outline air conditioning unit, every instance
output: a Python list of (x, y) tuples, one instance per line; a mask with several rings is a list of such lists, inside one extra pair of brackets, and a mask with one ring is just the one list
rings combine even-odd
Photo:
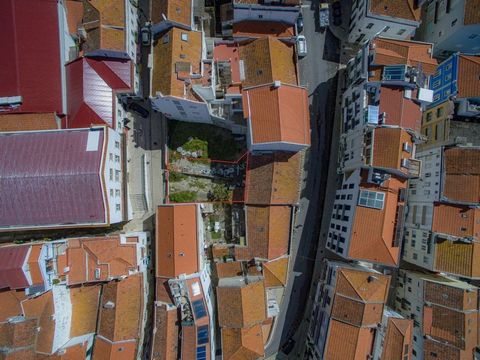
[(279, 88), (281, 85), (281, 81), (279, 80), (275, 80), (273, 86), (275, 88)]

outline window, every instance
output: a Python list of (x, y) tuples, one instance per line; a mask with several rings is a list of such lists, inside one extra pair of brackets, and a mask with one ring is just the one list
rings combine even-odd
[(120, 161), (120, 156), (119, 155), (115, 155), (115, 162), (119, 163)]
[(428, 122), (432, 120), (432, 112), (428, 112), (426, 115), (426, 121)]
[(120, 197), (120, 190), (116, 189), (115, 191), (115, 195), (116, 197)]
[(110, 189), (110, 196), (113, 197), (114, 195), (114, 190), (112, 189)]
[(117, 170), (115, 172), (115, 181), (118, 181), (116, 182), (120, 181), (120, 172), (121, 171)]
[(351, 189), (355, 188), (354, 187), (354, 184), (352, 183), (353, 184), (349, 184), (348, 188)]
[(121, 208), (120, 204), (116, 204), (116, 211), (120, 211), (121, 209)]
[(369, 23), (366, 27), (367, 29), (371, 29), (374, 25), (373, 23)]
[(444, 111), (443, 107), (439, 107), (438, 109), (437, 107), (436, 113), (436, 117), (439, 118), (443, 115), (444, 112), (443, 109)]
[(384, 27), (383, 32), (389, 32), (387, 31), (391, 28), (389, 26), (385, 26), (385, 29)]
[(455, 26), (457, 22), (457, 19), (453, 20), (451, 23), (451, 27)]
[(197, 330), (197, 343), (198, 345), (202, 345), (208, 343), (209, 339), (208, 332), (208, 325), (201, 325), (203, 326), (199, 326)]
[(412, 254), (413, 260), (417, 260), (418, 258), (418, 254), (416, 253), (414, 253)]
[(181, 36), (181, 40), (184, 41), (188, 42), (188, 34), (186, 33), (182, 33)]
[(207, 359), (206, 352), (206, 345), (197, 347), (196, 352), (196, 360), (205, 360)]
[(366, 190), (362, 190), (361, 189), (358, 203), (359, 205), (377, 209), (383, 209), (385, 194), (382, 192), (378, 192)]
[(402, 35), (407, 31), (404, 29), (400, 29), (397, 33), (397, 35)]
[(206, 316), (207, 315), (206, 310), (204, 304), (202, 300), (196, 300), (192, 302), (193, 309), (195, 316), (196, 319), (198, 319)]
[(113, 170), (111, 167), (109, 170), (109, 175), (110, 181), (113, 181)]
[(113, 155), (114, 154), (110, 153), (109, 154), (110, 161), (113, 161)]
[(117, 148), (117, 150), (120, 146), (120, 145), (119, 141), (115, 141), (115, 148)]
[(468, 36), (468, 39), (474, 39), (479, 35), (475, 34), (470, 34), (472, 35)]
[(162, 41), (164, 45), (165, 44), (169, 42), (169, 34), (167, 34), (163, 37)]

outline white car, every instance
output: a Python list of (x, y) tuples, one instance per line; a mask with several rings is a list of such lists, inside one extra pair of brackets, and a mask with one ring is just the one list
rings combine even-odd
[(297, 37), (297, 53), (299, 57), (303, 57), (307, 55), (307, 45), (305, 36), (301, 35), (300, 35), (298, 36)]

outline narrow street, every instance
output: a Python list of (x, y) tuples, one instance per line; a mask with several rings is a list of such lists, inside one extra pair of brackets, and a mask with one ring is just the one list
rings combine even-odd
[(309, 94), (312, 140), (311, 146), (305, 157), (305, 165), (303, 173), (301, 197), (291, 244), (291, 255), (292, 261), (290, 265), (288, 283), (280, 310), (280, 314), (276, 321), (274, 332), (266, 350), (265, 358), (272, 357), (278, 352), (277, 359), (286, 358), (279, 350), (291, 338), (295, 339), (297, 345), (304, 340), (304, 334), (299, 331), (307, 304), (307, 295), (311, 284), (320, 229), (320, 220), (323, 207), (329, 165), (331, 136), (334, 118), (337, 83), (337, 74), (339, 54), (339, 42), (329, 30), (322, 32), (316, 23), (318, 18), (315, 14), (316, 5), (307, 1), (302, 7), (304, 23), (304, 30), (303, 34), (306, 38), (308, 51), (307, 56), (299, 60), (299, 68), (301, 85), (306, 86)]

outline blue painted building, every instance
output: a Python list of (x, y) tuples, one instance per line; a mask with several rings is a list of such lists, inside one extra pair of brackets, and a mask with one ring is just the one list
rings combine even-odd
[(433, 101), (429, 107), (433, 107), (447, 100), (452, 96), (457, 94), (458, 90), (457, 88), (458, 72), (459, 54), (455, 53), (443, 62), (438, 65), (436, 73), (430, 76), (429, 87), (433, 92)]

